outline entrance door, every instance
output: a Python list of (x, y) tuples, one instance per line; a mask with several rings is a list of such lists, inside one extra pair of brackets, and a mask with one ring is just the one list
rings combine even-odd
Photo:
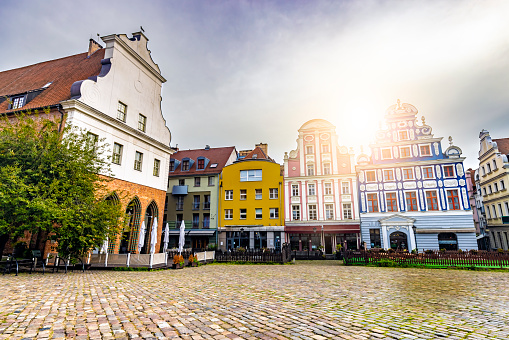
[(326, 234), (324, 235), (325, 243), (325, 254), (331, 254), (333, 253), (332, 248), (332, 235), (328, 234)]
[(390, 247), (393, 249), (401, 250), (406, 249), (408, 249), (408, 245), (407, 236), (405, 233), (398, 231), (390, 234)]

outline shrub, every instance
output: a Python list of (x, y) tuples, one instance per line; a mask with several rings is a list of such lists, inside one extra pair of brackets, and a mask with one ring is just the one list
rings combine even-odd
[(381, 259), (381, 260), (377, 262), (377, 266), (382, 267), (397, 267), (398, 265), (395, 261), (387, 259)]
[(185, 262), (183, 257), (184, 256), (176, 254), (178, 255), (175, 255), (173, 259), (173, 263), (176, 264), (184, 265)]
[(242, 252), (242, 253), (246, 252), (246, 249), (243, 247), (239, 247), (236, 249), (238, 252)]

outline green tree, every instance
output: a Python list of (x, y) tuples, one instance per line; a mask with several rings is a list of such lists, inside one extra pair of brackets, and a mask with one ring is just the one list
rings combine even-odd
[(57, 241), (57, 250), (61, 256), (83, 256), (92, 248), (100, 246), (106, 237), (114, 238), (123, 225), (123, 213), (119, 202), (104, 199), (107, 192), (106, 184), (109, 180), (106, 176), (111, 175), (108, 158), (103, 156), (107, 145), (102, 144), (91, 134), (70, 125), (59, 131), (60, 122), (42, 117), (36, 114), (21, 114), (12, 119), (2, 118), (0, 132), (0, 174), (2, 178), (0, 185), (0, 252), (9, 238), (14, 241), (26, 232), (47, 234)]

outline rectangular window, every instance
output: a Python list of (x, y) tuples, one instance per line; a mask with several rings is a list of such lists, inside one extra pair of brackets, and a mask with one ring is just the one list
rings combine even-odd
[(386, 181), (390, 181), (394, 180), (394, 174), (392, 169), (390, 170), (383, 170), (384, 176), (384, 180)]
[(374, 171), (366, 171), (366, 181), (369, 182), (376, 182), (376, 172)]
[(299, 196), (299, 185), (297, 184), (293, 184), (292, 187), (292, 195), (293, 197), (298, 196)]
[(350, 183), (348, 182), (342, 182), (342, 194), (350, 194)]
[(334, 218), (334, 209), (333, 204), (325, 204), (325, 218), (328, 220), (333, 220)]
[(435, 211), (439, 209), (438, 205), (438, 201), (437, 192), (435, 191), (427, 191), (426, 194), (426, 201), (428, 209), (428, 210)]
[(306, 154), (311, 154), (315, 153), (313, 151), (313, 147), (312, 145), (308, 145), (307, 147), (306, 145)]
[(143, 132), (147, 131), (146, 130), (146, 121), (147, 119), (145, 115), (139, 114), (138, 129), (139, 130)]
[(380, 248), (381, 246), (380, 230), (378, 229), (370, 229), (370, 242), (371, 248)]
[(87, 132), (87, 137), (90, 144), (89, 144), (92, 148), (93, 152), (95, 153), (97, 152), (98, 144), (98, 139), (99, 139), (98, 135), (94, 134), (90, 132)]
[(420, 152), (421, 156), (431, 156), (431, 152), (430, 147), (429, 145), (421, 145), (420, 148)]
[(176, 209), (176, 210), (181, 211), (183, 210), (184, 204), (184, 197), (182, 196), (177, 196)]
[(179, 179), (179, 186), (184, 186), (185, 184), (185, 179)]
[(270, 208), (270, 219), (278, 219), (279, 217), (279, 209), (277, 208)]
[(17, 109), (23, 107), (25, 98), (24, 96), (17, 96), (19, 97), (14, 97), (12, 100), (12, 105), (11, 109)]
[(317, 212), (316, 205), (309, 205), (308, 208), (308, 212), (309, 220), (317, 220)]
[(199, 214), (193, 214), (193, 218), (192, 227), (195, 228), (199, 228)]
[(346, 219), (352, 219), (352, 208), (351, 203), (344, 203), (343, 206), (343, 218)]
[(239, 219), (246, 219), (247, 217), (247, 209), (240, 209), (239, 215)]
[(400, 150), (400, 154), (402, 158), (406, 158), (411, 157), (410, 147), (401, 147)]
[(208, 179), (208, 186), (214, 186), (214, 176), (209, 176)]
[(184, 160), (182, 161), (182, 165), (181, 167), (182, 171), (188, 171), (189, 169), (189, 162), (190, 164), (189, 160)]
[(210, 214), (208, 213), (204, 213), (203, 216), (203, 228), (209, 228), (210, 226)]
[(433, 171), (433, 167), (424, 167), (423, 169), (422, 167), (423, 177), (425, 179), (432, 179), (434, 178)]
[(154, 159), (153, 176), (159, 177), (160, 167), (160, 160), (156, 159)]
[(491, 165), (488, 163), (486, 164), (488, 172), (488, 173), (492, 171), (491, 169)]
[(170, 160), (170, 164), (169, 171), (173, 172), (174, 170), (175, 172), (175, 162), (174, 160)]
[(204, 195), (204, 198), (203, 209), (209, 210), (210, 208), (210, 195)]
[(494, 183), (494, 192), (497, 192), (498, 190), (498, 184), (496, 183)]
[(126, 121), (126, 117), (127, 107), (126, 105), (120, 102), (118, 102), (117, 111), (117, 119), (122, 120), (120, 121), (124, 122)]
[(247, 198), (247, 190), (245, 189), (241, 189), (240, 192), (240, 200), (246, 200)]
[(292, 220), (300, 220), (300, 206), (296, 205), (293, 205), (292, 208)]
[(258, 219), (262, 219), (262, 208), (255, 208), (255, 218)]
[(195, 177), (194, 180), (194, 186), (196, 187), (200, 187), (201, 185), (201, 178), (199, 177)]
[(114, 143), (112, 159), (112, 163), (120, 165), (122, 160), (122, 156), (123, 146), (117, 143)]
[(386, 203), (387, 211), (390, 212), (394, 212), (398, 211), (397, 202), (396, 193), (386, 193)]
[(233, 219), (233, 209), (225, 209), (225, 218), (226, 220), (230, 220)]
[(240, 173), (240, 181), (262, 181), (262, 170), (241, 170)]
[(262, 189), (255, 189), (255, 199), (259, 200), (262, 199)]
[(497, 170), (496, 160), (494, 158), (493, 163), (493, 170)]
[(368, 206), (368, 211), (371, 212), (377, 212), (379, 211), (378, 206), (378, 201), (377, 194), (367, 194)]
[(194, 195), (193, 198), (193, 210), (199, 210), (200, 208), (200, 195)]
[(444, 177), (454, 177), (454, 170), (452, 165), (448, 165), (450, 166), (445, 166), (443, 167), (444, 173)]
[(328, 175), (332, 172), (331, 171), (330, 163), (324, 163), (323, 166), (323, 173), (324, 175)]
[(500, 183), (500, 190), (505, 190), (505, 184), (503, 180), (501, 180)]
[(225, 190), (225, 200), (233, 200), (233, 190)]
[(408, 137), (408, 133), (405, 129), (404, 131), (400, 131), (398, 132), (399, 138), (399, 140), (406, 140), (410, 139)]
[(324, 183), (324, 191), (325, 195), (332, 195), (332, 183)]
[(413, 169), (411, 168), (404, 168), (403, 170), (402, 168), (403, 175), (403, 179), (406, 180), (413, 180), (414, 178), (413, 173)]
[(197, 169), (202, 170), (204, 169), (205, 163), (205, 159), (201, 158), (199, 159), (198, 160)]
[(509, 202), (504, 202), (505, 208), (505, 214), (506, 212), (505, 216), (509, 216)]
[(501, 217), (503, 216), (503, 212), (501, 203), (498, 204), (499, 212), (499, 216)]
[(316, 195), (315, 188), (315, 184), (308, 184), (308, 196), (312, 196)]
[(142, 165), (143, 157), (143, 153), (136, 151), (135, 156), (134, 165), (134, 169), (138, 171), (142, 171)]
[(448, 200), (449, 210), (460, 210), (459, 196), (457, 190), (447, 190), (447, 196)]
[(392, 152), (391, 148), (381, 149), (382, 155), (382, 159), (392, 159)]
[(481, 167), (483, 175), (483, 177), (486, 173), (484, 166), (482, 167)]
[(278, 199), (278, 188), (270, 188), (269, 191), (269, 199)]
[(329, 144), (322, 144), (322, 153), (329, 153), (330, 151)]
[(417, 197), (416, 192), (407, 192), (406, 194), (405, 192), (407, 209), (409, 211), (416, 211), (418, 210), (417, 201)]
[(492, 194), (492, 189), (491, 185), (488, 185), (488, 194)]
[(307, 175), (310, 176), (314, 176), (314, 165), (312, 164), (308, 164), (307, 167)]

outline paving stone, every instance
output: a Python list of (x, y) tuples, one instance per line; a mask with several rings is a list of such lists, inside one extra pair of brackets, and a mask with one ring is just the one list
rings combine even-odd
[(509, 339), (509, 296), (506, 289), (509, 282), (509, 274), (498, 272), (357, 267), (339, 266), (337, 261), (297, 261), (297, 265), (255, 265), (249, 266), (219, 265), (201, 266), (192, 270), (145, 272), (90, 271), (83, 273), (59, 273), (7, 275), (0, 277), (0, 339), (188, 339), (192, 340), (211, 339), (431, 339), (439, 338), (458, 339)]

